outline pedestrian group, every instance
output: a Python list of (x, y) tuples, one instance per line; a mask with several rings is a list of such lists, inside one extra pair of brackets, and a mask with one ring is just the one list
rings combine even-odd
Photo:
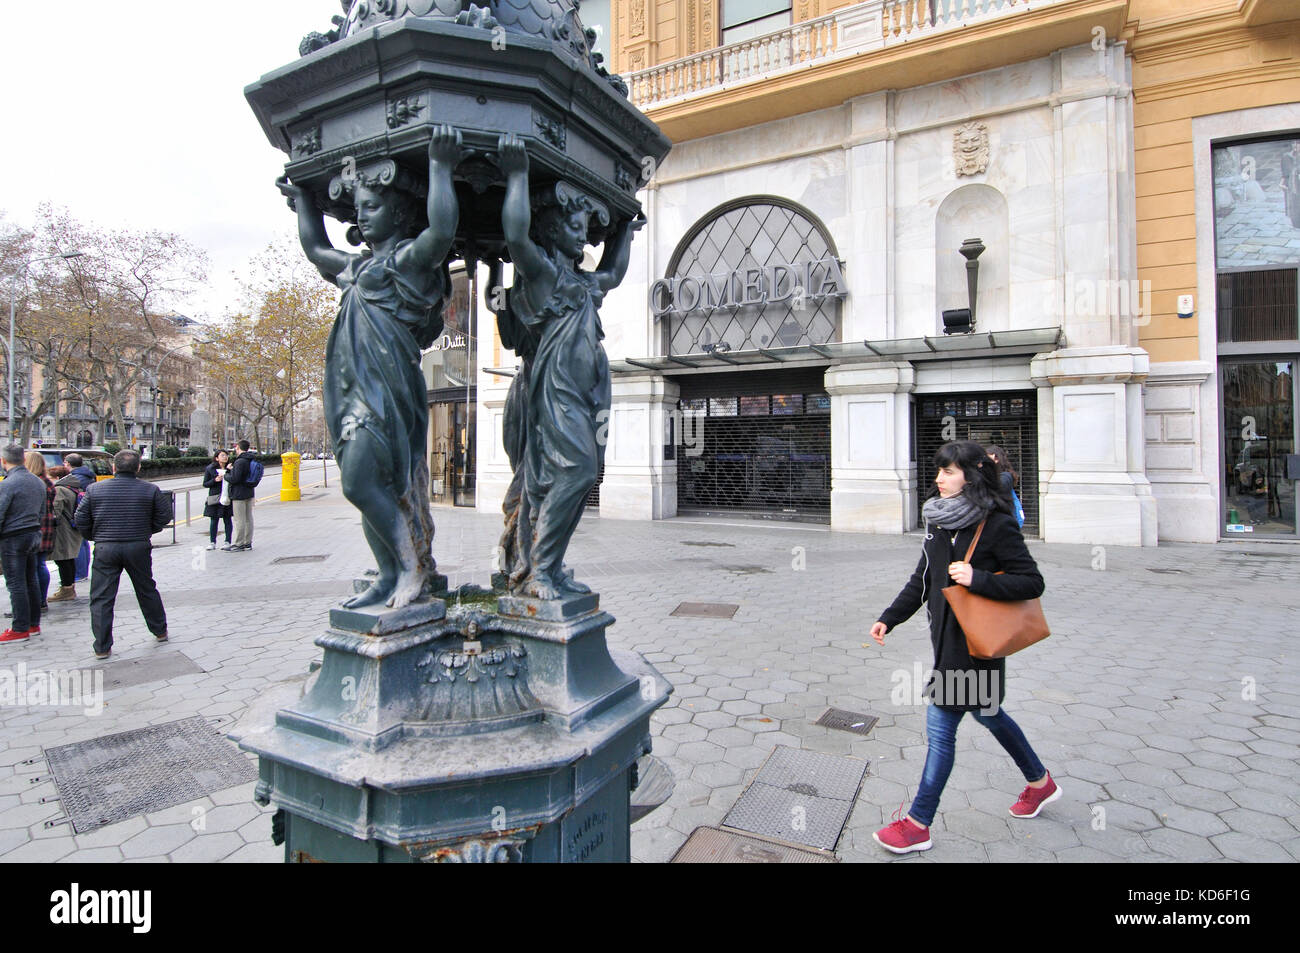
[[(89, 603), (94, 655), (100, 660), (112, 657), (114, 610), (122, 573), (128, 574), (148, 629), (159, 643), (169, 640), (166, 611), (152, 573), (152, 536), (172, 523), (175, 514), (171, 495), (139, 477), (141, 454), (124, 449), (113, 457), (113, 478), (99, 482), (79, 453), (66, 454), (65, 465), (47, 467), (43, 454), (10, 444), (0, 452), (5, 478), (0, 483), (0, 562), (11, 601), (11, 625), (0, 634), (0, 643), (21, 643), (41, 634), (41, 618), (49, 603), (76, 600), (76, 584), (90, 578)], [(264, 470), (248, 440), (241, 440), (233, 463), (227, 450), (218, 451), (204, 473), (204, 485), (210, 492), (203, 514), (211, 519), (210, 548), (215, 550), (219, 524), (224, 523), (227, 552), (252, 550), (252, 503)], [(59, 575), (59, 588), (47, 597), (50, 580), (48, 561), (54, 561)]]

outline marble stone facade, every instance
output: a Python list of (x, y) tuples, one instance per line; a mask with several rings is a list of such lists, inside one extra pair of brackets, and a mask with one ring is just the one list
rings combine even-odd
[[(1146, 473), (1143, 387), (1150, 369), (1136, 339), (1141, 316), (1127, 290), (1137, 276), (1129, 64), (1121, 44), (1099, 52), (1083, 45), (1036, 60), (925, 87), (870, 94), (831, 108), (677, 145), (642, 196), (650, 222), (637, 239), (628, 276), (601, 308), (610, 360), (662, 355), (662, 337), (647, 304), (650, 282), (664, 276), (675, 249), (691, 229), (722, 203), (749, 196), (778, 196), (803, 206), (824, 224), (843, 261), (849, 294), (842, 311), (842, 341), (918, 338), (942, 333), (941, 309), (965, 306), (965, 269), (957, 248), (963, 238), (984, 239), (976, 330), (1063, 329), (1065, 345), (1052, 353), (1007, 358), (988, 350), (976, 360), (833, 363), (824, 379), (832, 400), (832, 529), (897, 534), (915, 527), (918, 492), (928, 493), (930, 474), (918, 474), (909, 448), (913, 393), (1039, 388), (1041, 533), (1050, 542), (1155, 545), (1155, 500)], [(601, 514), (649, 520), (676, 515), (675, 461), (664, 461), (665, 418), (675, 404), (671, 378), (649, 372), (617, 376)], [(952, 145), (954, 129), (975, 120), (989, 128), (989, 163), (983, 173), (959, 175)], [(497, 507), (509, 473), (488, 472), (504, 455), (480, 445), (479, 507)], [(506, 381), (479, 380), (486, 422), (498, 416)], [(480, 427), (480, 440), (497, 441), (500, 425)]]

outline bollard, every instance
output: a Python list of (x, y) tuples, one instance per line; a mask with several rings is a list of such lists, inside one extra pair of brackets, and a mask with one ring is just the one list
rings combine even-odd
[(300, 478), (300, 466), (301, 454), (291, 451), (282, 455), (282, 487), (280, 497), (281, 501), (301, 501)]

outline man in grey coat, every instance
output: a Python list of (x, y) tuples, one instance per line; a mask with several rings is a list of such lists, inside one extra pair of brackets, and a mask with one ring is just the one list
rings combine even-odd
[(12, 606), (12, 627), (0, 634), (0, 643), (26, 642), (31, 634), (40, 634), (41, 589), (38, 580), (38, 556), (41, 540), (41, 523), (46, 501), (45, 481), (25, 469), (23, 448), (11, 444), (0, 451), (0, 462), (5, 472), (5, 478), (0, 484), (0, 557)]

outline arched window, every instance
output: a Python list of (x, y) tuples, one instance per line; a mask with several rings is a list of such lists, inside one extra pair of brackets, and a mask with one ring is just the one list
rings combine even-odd
[(842, 266), (835, 245), (823, 224), (808, 210), (775, 196), (752, 196), (724, 204), (706, 215), (684, 238), (672, 256), (666, 278), (655, 283), (651, 292), (652, 311), (665, 325), (667, 355), (764, 349), (839, 342), (841, 330), (841, 303), (846, 294)]

